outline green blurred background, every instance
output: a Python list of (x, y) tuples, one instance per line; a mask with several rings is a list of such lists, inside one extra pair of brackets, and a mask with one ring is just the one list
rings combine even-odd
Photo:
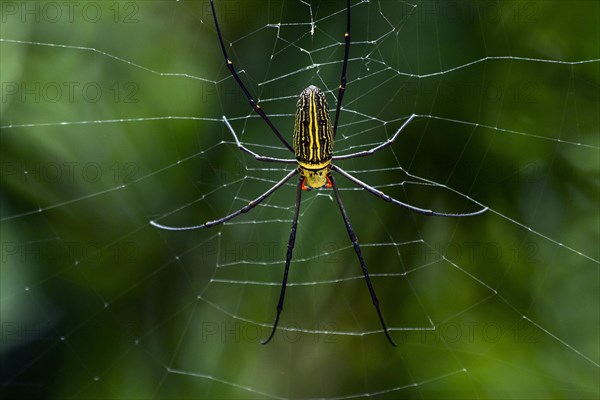
[[(398, 349), (391, 348), (382, 332), (338, 211), (329, 191), (304, 193), (292, 272), (289, 288), (279, 330), (272, 343), (261, 347), (274, 315), (293, 208), (293, 182), (235, 223), (204, 231), (166, 232), (149, 226), (150, 219), (173, 225), (202, 223), (243, 206), (282, 177), (290, 166), (264, 165), (239, 152), (220, 118), (225, 114), (244, 142), (263, 155), (287, 156), (280, 143), (252, 111), (222, 62), (208, 1), (2, 2), (1, 31), (1, 245), (2, 398), (260, 398), (264, 397), (487, 398), (599, 398), (600, 92), (600, 3), (596, 1), (387, 1), (352, 2), (352, 40), (349, 82), (335, 148), (340, 154), (385, 141), (411, 113), (419, 114), (392, 147), (372, 157), (339, 162), (357, 177), (417, 206), (448, 212), (472, 211), (479, 207), (448, 189), (406, 183), (406, 172), (444, 184), (494, 210), (481, 216), (461, 219), (429, 218), (387, 204), (339, 178), (342, 194)], [(344, 1), (218, 1), (216, 6), (226, 44), (243, 80), (284, 135), (291, 136), (296, 95), (311, 83), (323, 88), (333, 109), (343, 53)]]

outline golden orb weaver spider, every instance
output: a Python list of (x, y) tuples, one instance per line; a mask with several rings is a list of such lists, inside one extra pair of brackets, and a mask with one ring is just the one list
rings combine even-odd
[(350, 45), (350, 0), (346, 3), (346, 31), (344, 35), (345, 49), (333, 127), (331, 121), (325, 95), (319, 88), (311, 85), (301, 92), (298, 99), (293, 136), (293, 146), (283, 137), (250, 93), (241, 80), (228, 56), (217, 19), (213, 0), (210, 1), (216, 30), (226, 66), (248, 100), (252, 108), (265, 122), (287, 149), (294, 153), (296, 159), (281, 159), (259, 155), (243, 145), (224, 115), (223, 120), (236, 142), (237, 147), (260, 161), (293, 164), (299, 165), (264, 193), (239, 210), (219, 219), (199, 225), (180, 227), (166, 226), (150, 220), (152, 225), (162, 229), (178, 231), (206, 228), (221, 224), (255, 207), (298, 173), (300, 178), (297, 184), (294, 214), (289, 238), (282, 284), (274, 322), (269, 337), (260, 343), (265, 344), (269, 343), (275, 334), (283, 307), (289, 269), (292, 258), (298, 221), (302, 191), (323, 188), (332, 188), (349, 236), (361, 266), (364, 277), (384, 333), (391, 344), (397, 346), (390, 335), (379, 306), (379, 302), (374, 289), (356, 237), (341, 199), (336, 181), (331, 172), (335, 172), (383, 200), (429, 216), (465, 217), (480, 214), (486, 211), (487, 207), (471, 213), (449, 214), (420, 208), (398, 201), (379, 190), (361, 181), (331, 162), (333, 161), (368, 156), (393, 143), (404, 128), (415, 118), (415, 114), (411, 115), (388, 140), (368, 150), (339, 156), (333, 156), (333, 144), (337, 129), (342, 101), (346, 87), (346, 74)]

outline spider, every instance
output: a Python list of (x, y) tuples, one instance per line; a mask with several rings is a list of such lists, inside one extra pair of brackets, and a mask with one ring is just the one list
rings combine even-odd
[(344, 35), (345, 49), (333, 127), (330, 119), (329, 110), (324, 92), (315, 86), (309, 86), (300, 93), (297, 104), (292, 145), (285, 139), (250, 93), (240, 78), (228, 56), (217, 19), (213, 0), (210, 3), (217, 35), (227, 68), (243, 92), (253, 110), (261, 117), (276, 136), (294, 155), (296, 159), (282, 159), (259, 155), (243, 145), (225, 116), (223, 121), (233, 136), (237, 146), (240, 150), (249, 154), (259, 161), (290, 164), (297, 164), (297, 168), (291, 171), (272, 187), (240, 209), (222, 218), (199, 225), (179, 227), (166, 226), (150, 220), (150, 224), (162, 229), (177, 231), (198, 229), (216, 226), (251, 210), (295, 176), (299, 175), (296, 190), (295, 206), (291, 230), (289, 238), (282, 284), (273, 325), (269, 335), (261, 344), (268, 344), (275, 334), (283, 307), (289, 270), (295, 242), (302, 192), (322, 188), (331, 188), (345, 224), (346, 229), (361, 267), (370, 295), (384, 333), (391, 344), (397, 346), (388, 330), (355, 233), (352, 228), (340, 195), (336, 180), (332, 172), (335, 172), (383, 200), (429, 216), (464, 217), (483, 213), (487, 207), (471, 213), (449, 214), (420, 208), (404, 203), (361, 181), (333, 163), (333, 161), (368, 156), (392, 144), (401, 132), (417, 115), (412, 114), (389, 139), (371, 149), (343, 155), (333, 155), (333, 144), (337, 130), (341, 106), (347, 83), (346, 74), (350, 45), (350, 0), (346, 1), (346, 31)]

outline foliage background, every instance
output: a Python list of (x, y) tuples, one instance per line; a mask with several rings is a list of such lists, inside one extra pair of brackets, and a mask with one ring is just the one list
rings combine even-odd
[[(64, 7), (56, 19), (48, 2), (3, 2), (1, 35), (2, 287), (2, 398), (194, 398), (391, 396), (411, 398), (597, 398), (599, 351), (599, 102), (600, 63), (568, 64), (517, 59), (572, 61), (600, 59), (600, 7), (598, 1), (419, 2), (415, 8), (403, 1), (353, 2), (351, 56), (363, 59), (350, 62), (346, 108), (359, 111), (343, 113), (336, 152), (386, 139), (410, 113), (422, 114), (390, 149), (370, 158), (344, 162), (358, 177), (418, 206), (457, 211), (477, 208), (448, 190), (399, 184), (405, 177), (398, 167), (466, 193), (495, 211), (469, 219), (426, 218), (392, 206), (357, 190), (342, 193), (372, 274), (407, 272), (405, 276), (373, 278), (389, 325), (398, 328), (436, 326), (435, 330), (394, 330), (399, 349), (391, 349), (380, 333), (357, 336), (289, 332), (285, 328), (370, 332), (380, 328), (362, 280), (291, 287), (279, 333), (271, 345), (259, 346), (273, 318), (293, 203), (293, 185), (281, 189), (268, 204), (239, 219), (245, 223), (185, 234), (157, 231), (147, 223), (193, 201), (193, 205), (164, 218), (165, 223), (203, 222), (242, 206), (284, 173), (268, 169), (236, 150), (220, 118), (226, 114), (244, 141), (273, 156), (284, 156), (275, 138), (253, 114), (223, 64), (206, 1), (149, 1), (141, 2), (76, 2), (72, 19)], [(311, 2), (316, 31), (310, 36), (308, 7), (301, 2), (222, 2), (217, 3), (222, 28), (242, 77), (284, 134), (291, 133), (296, 94), (310, 83), (335, 90), (339, 74), (344, 26), (343, 2)], [(291, 281), (312, 283), (361, 275), (337, 209), (327, 192), (305, 194)], [(273, 282), (273, 286), (222, 284), (215, 278)], [(102, 18), (84, 18), (83, 11), (101, 10)], [(476, 59), (482, 62), (452, 71)], [(512, 56), (505, 60), (484, 59), (496, 56)], [(278, 29), (266, 24), (287, 23)]]

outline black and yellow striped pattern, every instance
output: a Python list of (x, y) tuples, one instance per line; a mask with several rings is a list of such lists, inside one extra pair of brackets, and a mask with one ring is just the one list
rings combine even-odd
[(325, 94), (318, 88), (311, 85), (302, 91), (298, 99), (293, 139), (294, 152), (302, 173), (302, 169), (313, 170), (318, 170), (329, 167), (332, 158), (333, 144), (333, 132)]

